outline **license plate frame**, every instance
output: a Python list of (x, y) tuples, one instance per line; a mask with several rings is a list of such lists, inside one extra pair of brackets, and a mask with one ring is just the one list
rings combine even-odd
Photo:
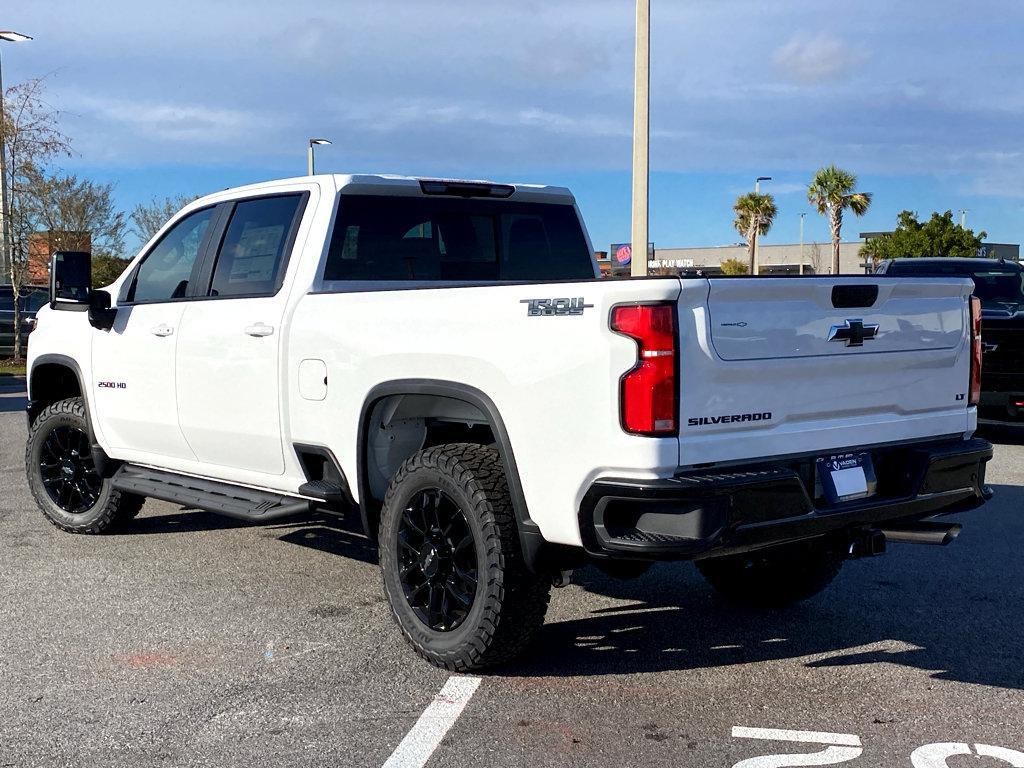
[(871, 454), (867, 452), (851, 452), (847, 453), (828, 455), (816, 458), (816, 475), (824, 495), (831, 505), (874, 496), (877, 490), (877, 481), (875, 476)]

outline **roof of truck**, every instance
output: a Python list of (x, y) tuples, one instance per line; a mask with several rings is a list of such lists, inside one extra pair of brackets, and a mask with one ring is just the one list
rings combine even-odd
[(392, 174), (318, 174), (313, 176), (304, 176), (271, 180), (228, 189), (214, 194), (245, 192), (259, 192), (282, 184), (299, 183), (330, 179), (343, 192), (350, 194), (410, 195), (417, 196), (424, 195), (420, 182), (436, 182), (460, 184), (505, 186), (514, 187), (514, 191), (507, 199), (515, 201), (531, 201), (574, 203), (575, 199), (569, 189), (559, 186), (512, 182), (498, 182), (489, 180), (400, 175)]

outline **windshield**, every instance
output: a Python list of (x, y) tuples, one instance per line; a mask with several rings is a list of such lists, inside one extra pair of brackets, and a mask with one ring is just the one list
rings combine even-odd
[(1024, 303), (1024, 272), (1017, 270), (1011, 271), (980, 271), (970, 274), (975, 284), (975, 294), (982, 300), (983, 304), (987, 301), (994, 302), (1003, 302)]
[(981, 299), (983, 306), (997, 306), (1008, 303), (1017, 304), (1024, 304), (1024, 271), (1015, 264), (994, 263), (991, 267), (952, 263), (947, 264), (923, 263), (917, 264), (910, 261), (893, 263), (887, 273), (888, 275), (930, 277), (945, 277), (952, 276), (972, 278), (975, 285), (974, 294)]

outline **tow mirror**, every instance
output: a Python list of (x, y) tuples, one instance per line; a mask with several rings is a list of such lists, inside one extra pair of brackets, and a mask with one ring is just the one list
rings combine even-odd
[(52, 256), (50, 268), (50, 307), (54, 309), (84, 309), (88, 306), (89, 294), (91, 287), (91, 256), (90, 252), (72, 251), (56, 251)]
[(108, 329), (112, 327), (116, 314), (116, 309), (111, 309), (112, 298), (108, 291), (91, 289), (91, 253), (81, 251), (57, 251), (52, 255), (50, 275), (50, 305), (51, 309), (87, 311), (90, 324), (99, 329)]

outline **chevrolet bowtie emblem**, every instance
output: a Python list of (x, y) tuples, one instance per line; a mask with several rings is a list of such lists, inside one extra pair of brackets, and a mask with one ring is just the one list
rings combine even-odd
[(865, 340), (871, 340), (876, 338), (879, 328), (879, 324), (865, 324), (862, 319), (849, 319), (840, 325), (832, 325), (826, 341), (838, 341), (845, 342), (846, 346), (862, 346)]

